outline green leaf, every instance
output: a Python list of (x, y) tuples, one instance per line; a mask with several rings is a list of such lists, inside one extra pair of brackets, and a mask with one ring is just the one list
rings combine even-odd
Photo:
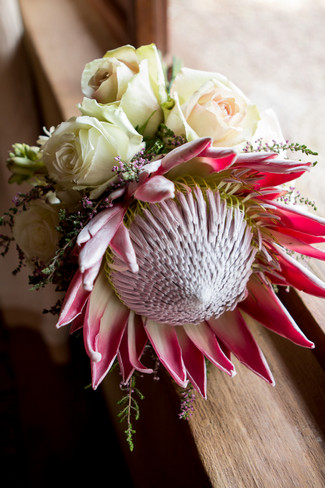
[(174, 56), (173, 57), (171, 69), (171, 75), (169, 83), (169, 90), (171, 86), (177, 75), (181, 69), (183, 64), (181, 60), (181, 59), (178, 58)]
[(156, 110), (154, 110), (150, 115), (146, 121), (145, 121), (143, 125), (139, 127), (137, 125), (136, 129), (139, 134), (143, 135), (144, 132), (150, 120), (156, 112)]

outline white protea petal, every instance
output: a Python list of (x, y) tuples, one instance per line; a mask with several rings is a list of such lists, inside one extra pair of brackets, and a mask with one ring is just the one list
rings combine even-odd
[(245, 221), (243, 212), (236, 208), (229, 207), (216, 191), (202, 192), (198, 187), (184, 194), (179, 192), (176, 199), (162, 202), (158, 205), (151, 204), (137, 216), (128, 228), (139, 266), (139, 271), (135, 274), (121, 267), (120, 257), (114, 253), (110, 278), (119, 297), (131, 310), (156, 322), (177, 325), (201, 323), (211, 317), (218, 317), (226, 311), (233, 310), (239, 302), (246, 297), (246, 285), (251, 273), (256, 250), (252, 245), (252, 231)]

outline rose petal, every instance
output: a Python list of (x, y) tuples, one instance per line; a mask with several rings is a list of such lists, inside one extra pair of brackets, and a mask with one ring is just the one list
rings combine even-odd
[(145, 129), (141, 132), (147, 137), (153, 137), (159, 125), (162, 121), (162, 110), (159, 101), (154, 93), (149, 74), (148, 60), (145, 59), (140, 62), (138, 73), (136, 73), (128, 84), (127, 88), (121, 99), (120, 104), (121, 108), (123, 109), (131, 123), (135, 127), (142, 127)]

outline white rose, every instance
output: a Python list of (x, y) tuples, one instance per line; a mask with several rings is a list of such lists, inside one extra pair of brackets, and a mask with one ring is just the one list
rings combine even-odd
[(285, 143), (285, 139), (282, 132), (279, 121), (275, 113), (272, 109), (267, 109), (261, 112), (261, 117), (258, 123), (256, 131), (254, 134), (254, 141), (250, 141), (252, 142), (257, 141), (261, 138), (263, 144), (267, 143), (271, 146), (275, 141), (278, 143)]
[(28, 209), (16, 215), (13, 230), (13, 235), (17, 244), (22, 250), (29, 261), (36, 258), (45, 264), (54, 256), (58, 246), (59, 234), (56, 228), (59, 223), (57, 211), (50, 205), (40, 200), (34, 200), (30, 205)]
[[(156, 131), (163, 118), (161, 106), (167, 99), (164, 73), (159, 55), (155, 45), (151, 44), (137, 49), (129, 45), (107, 52), (103, 58), (97, 59), (87, 64), (83, 72), (81, 80), (82, 91), (87, 98), (92, 98), (102, 104), (109, 104), (118, 101), (120, 106), (124, 111), (134, 127), (139, 128), (144, 127), (143, 132), (145, 136), (152, 136)], [(93, 115), (91, 112), (86, 115)]]
[(247, 140), (251, 139), (256, 129), (259, 118), (259, 113), (255, 105), (251, 104), (244, 94), (232, 83), (221, 74), (183, 68), (178, 74), (172, 84), (170, 92), (176, 104), (170, 111), (166, 110), (165, 117), (165, 124), (178, 135), (185, 135), (188, 141), (201, 137), (210, 136), (213, 140), (213, 145), (223, 147), (236, 146)]
[(76, 117), (60, 124), (42, 148), (43, 158), (50, 177), (58, 183), (61, 188), (79, 190), (87, 188), (92, 189), (92, 198), (97, 197), (104, 191), (114, 174), (112, 170), (116, 163), (115, 157), (120, 156), (123, 161), (129, 162), (133, 156), (143, 149), (144, 145), (142, 136), (136, 132), (124, 113), (120, 108), (116, 108), (108, 114), (109, 121), (99, 121), (95, 117), (83, 116)]

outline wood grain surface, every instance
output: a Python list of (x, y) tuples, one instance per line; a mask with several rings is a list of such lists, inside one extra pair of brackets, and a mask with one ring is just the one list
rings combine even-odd
[(301, 348), (255, 324), (250, 323), (250, 327), (264, 353), (276, 380), (275, 387), (271, 386), (235, 360), (237, 374), (233, 379), (211, 365), (208, 380), (208, 400), (197, 397), (194, 403), (194, 413), (188, 422), (178, 419), (180, 401), (177, 389), (168, 375), (161, 371), (161, 380), (156, 384), (149, 375), (139, 380), (138, 386), (145, 395), (145, 400), (140, 404), (141, 417), (133, 425), (136, 431), (134, 438), (135, 450), (130, 454), (124, 435), (125, 424), (120, 424), (117, 417), (119, 410), (116, 403), (121, 396), (118, 385), (120, 378), (116, 372), (110, 373), (101, 386), (124, 453), (135, 487), (148, 488), (152, 487), (189, 488), (203, 487), (224, 488), (304, 488), (309, 486), (323, 488), (325, 481), (324, 459), (325, 407), (325, 374), (312, 350)]
[(279, 337), (259, 327), (251, 327), (272, 369), (277, 384), (273, 387), (256, 376), (243, 366), (236, 363), (237, 376), (231, 379), (212, 368), (209, 380), (209, 401), (199, 399), (196, 403), (196, 412), (189, 424), (202, 460), (213, 486), (242, 488), (255, 487), (264, 488), (323, 487), (325, 482), (324, 461), (324, 432), (325, 426), (324, 409), (325, 403), (324, 391), (325, 381), (324, 372), (311, 351), (300, 348)]

